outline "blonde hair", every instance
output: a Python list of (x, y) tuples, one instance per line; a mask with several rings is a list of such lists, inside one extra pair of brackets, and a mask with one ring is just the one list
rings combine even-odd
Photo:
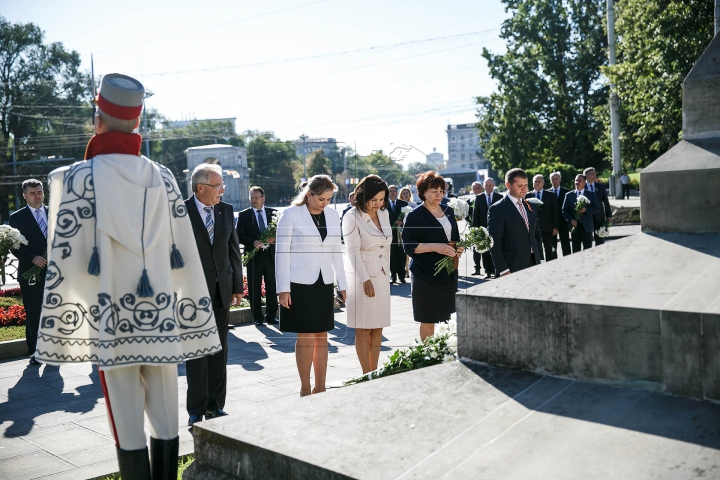
[(411, 191), (409, 187), (405, 186), (401, 188), (398, 194), (398, 198), (402, 200), (403, 200), (403, 194), (406, 190), (408, 192), (409, 196), (409, 201), (413, 201), (413, 196)]
[(138, 125), (138, 121), (139, 117), (134, 119), (126, 120), (119, 119), (111, 116), (97, 107), (96, 115), (101, 118), (104, 125), (108, 131), (118, 131), (126, 133), (132, 133)]
[(296, 206), (304, 205), (308, 203), (307, 193), (309, 192), (314, 195), (320, 195), (330, 190), (335, 194), (338, 190), (337, 186), (328, 175), (321, 175), (316, 175), (310, 178), (308, 182), (302, 182), (298, 195), (293, 199), (292, 204)]

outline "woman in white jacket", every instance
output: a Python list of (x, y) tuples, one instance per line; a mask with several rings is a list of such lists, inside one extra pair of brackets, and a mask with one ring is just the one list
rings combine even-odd
[(376, 369), (380, 353), (383, 328), (390, 326), (390, 285), (387, 278), (390, 271), (390, 248), (392, 241), (392, 228), (390, 224), (388, 206), (388, 186), (378, 175), (369, 175), (361, 180), (355, 190), (355, 206), (344, 216), (342, 225), (346, 248), (345, 264), (348, 277), (347, 326), (355, 329), (355, 342), (356, 350), (363, 372), (367, 373)]
[[(328, 175), (316, 175), (305, 184), (291, 206), (285, 210), (278, 223), (276, 242), (276, 281), (279, 294), (281, 332), (297, 332), (296, 347), (296, 360), (301, 382), (300, 396), (325, 391), (328, 351), (327, 332), (334, 328), (334, 281), (336, 281), (344, 302), (346, 298), (346, 283), (343, 265), (340, 219), (339, 214), (333, 209), (325, 209), (337, 188)], [(310, 389), (310, 367), (314, 368), (315, 387)]]

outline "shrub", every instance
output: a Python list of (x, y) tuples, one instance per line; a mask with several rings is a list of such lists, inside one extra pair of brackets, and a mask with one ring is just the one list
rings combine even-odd
[(571, 190), (574, 190), (574, 176), (583, 171), (577, 168), (572, 165), (560, 163), (554, 163), (552, 164), (544, 164), (525, 170), (528, 176), (529, 190), (533, 189), (532, 182), (532, 178), (537, 174), (543, 175), (545, 179), (545, 188), (551, 188), (550, 176), (553, 172), (558, 171), (561, 173), (561, 185)]
[(21, 297), (21, 289), (18, 287), (14, 288), (7, 289), (1, 290), (0, 291), (0, 297)]

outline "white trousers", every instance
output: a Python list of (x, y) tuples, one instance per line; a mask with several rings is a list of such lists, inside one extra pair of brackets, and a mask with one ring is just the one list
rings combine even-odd
[(117, 446), (124, 450), (141, 450), (147, 445), (144, 427), (144, 413), (148, 418), (151, 437), (162, 440), (171, 440), (178, 436), (178, 390), (177, 365), (143, 365), (113, 368), (108, 370), (100, 370), (100, 377), (107, 408), (109, 424)]

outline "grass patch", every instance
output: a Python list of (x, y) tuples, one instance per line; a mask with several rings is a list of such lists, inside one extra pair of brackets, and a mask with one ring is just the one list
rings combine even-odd
[[(178, 464), (178, 473), (177, 480), (182, 480), (183, 473), (190, 465), (194, 460), (194, 455), (190, 454), (185, 456), (180, 457)], [(117, 474), (114, 474), (106, 476), (98, 477), (92, 480), (119, 480), (122, 478)]]
[(25, 339), (25, 325), (21, 326), (4, 326), (0, 327), (0, 341), (5, 341), (21, 339)]
[(16, 304), (23, 305), (23, 301), (21, 297), (0, 297), (0, 307), (6, 308)]

